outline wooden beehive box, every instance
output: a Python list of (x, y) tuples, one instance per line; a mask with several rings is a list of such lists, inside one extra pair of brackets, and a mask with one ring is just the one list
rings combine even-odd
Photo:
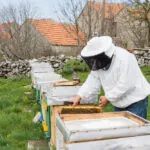
[(56, 147), (56, 114), (58, 113), (62, 115), (68, 115), (72, 114), (77, 115), (83, 114), (86, 115), (96, 113), (100, 113), (102, 109), (100, 109), (102, 108), (97, 106), (91, 105), (79, 105), (75, 107), (71, 106), (51, 106), (51, 132), (52, 130), (51, 135), (51, 141), (54, 147)]
[(85, 144), (89, 142), (95, 142), (100, 140), (113, 139), (129, 137), (141, 136), (146, 135), (150, 135), (150, 126), (149, 121), (147, 121), (129, 112), (114, 112), (110, 113), (85, 114), (57, 114), (56, 120), (57, 128), (57, 140), (58, 140), (57, 144), (57, 148), (58, 150), (71, 149), (68, 147), (71, 147), (73, 143), (79, 144), (79, 142), (82, 146), (82, 150), (84, 146), (85, 147), (84, 143)]

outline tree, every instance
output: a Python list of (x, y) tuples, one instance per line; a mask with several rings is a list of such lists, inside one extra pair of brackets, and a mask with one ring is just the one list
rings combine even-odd
[(101, 21), (101, 35), (104, 35), (105, 29), (105, 12), (106, 8), (105, 7), (106, 1), (104, 0), (102, 2), (102, 11), (101, 15), (102, 13), (101, 18), (102, 18)]
[[(102, 0), (97, 1), (93, 0), (85, 0), (83, 4), (81, 0), (74, 1), (72, 0), (67, 0), (67, 2), (62, 5), (61, 6), (59, 10), (60, 10), (61, 17), (58, 18), (65, 18), (64, 20), (71, 24), (75, 25), (76, 27), (77, 32), (76, 33), (78, 36), (78, 31), (83, 31), (87, 38), (87, 41), (93, 37), (93, 36), (97, 36), (106, 35), (115, 36), (116, 34), (115, 27), (116, 29), (115, 18), (116, 14), (123, 9), (123, 5), (121, 4), (114, 3), (116, 4), (108, 3), (107, 4), (105, 0), (101, 1)], [(117, 7), (117, 12), (115, 10)]]
[[(83, 6), (82, 0), (75, 0), (77, 1), (72, 0), (69, 0), (65, 1), (65, 2), (58, 5), (59, 9), (59, 11), (57, 11), (58, 18), (61, 23), (62, 23), (64, 28), (75, 41), (77, 41), (77, 45), (79, 48), (82, 47), (85, 42), (86, 39), (85, 38), (81, 32), (80, 27), (79, 29), (78, 17), (82, 10), (82, 4)], [(64, 23), (65, 22), (67, 23)]]
[(132, 18), (136, 23), (137, 24), (136, 29), (140, 24), (141, 28), (137, 31), (135, 32), (134, 30), (133, 34), (136, 35), (138, 34), (136, 33), (139, 33), (141, 29), (143, 32), (146, 31), (148, 33), (146, 37), (147, 37), (147, 44), (146, 42), (147, 46), (149, 46), (150, 48), (150, 1), (148, 0), (129, 0), (129, 5), (130, 5), (132, 9), (129, 10), (129, 12)]
[[(5, 36), (2, 34), (6, 33), (7, 37), (6, 38), (0, 38), (0, 41), (1, 53), (12, 59), (16, 60), (17, 59), (29, 59), (35, 57), (36, 57), (40, 40), (36, 33), (34, 31), (32, 26), (28, 23), (28, 19), (37, 17), (37, 13), (35, 8), (30, 4), (26, 2), (21, 2), (16, 5), (10, 4), (7, 6), (3, 6), (0, 10), (0, 22), (4, 23), (0, 25), (0, 26), (4, 25), (3, 26), (2, 30), (5, 32), (0, 32), (0, 36), (3, 37)], [(38, 51), (41, 52), (41, 49)], [(44, 48), (45, 44), (43, 47)]]

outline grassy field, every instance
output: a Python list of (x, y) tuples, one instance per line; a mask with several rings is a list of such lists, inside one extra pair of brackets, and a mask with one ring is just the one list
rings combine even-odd
[(32, 121), (33, 118), (40, 109), (40, 106), (36, 104), (35, 97), (35, 91), (32, 90), (30, 86), (28, 86), (31, 82), (29, 77), (14, 77), (10, 79), (4, 79), (0, 78), (0, 150), (26, 150), (27, 148), (27, 141), (30, 140), (35, 140), (44, 139), (44, 134), (41, 127), (40, 123), (34, 124)]
[[(42, 130), (40, 123), (34, 124), (32, 121), (33, 118), (40, 109), (40, 106), (36, 103), (35, 98), (35, 91), (31, 89), (31, 87), (26, 85), (30, 85), (31, 82), (29, 77), (12, 77), (14, 78), (4, 79), (0, 78), (0, 150), (26, 150), (27, 148), (27, 141), (30, 140), (36, 140), (45, 139), (45, 136)], [(150, 83), (150, 67), (144, 67), (146, 68), (142, 68), (142, 70), (144, 74)], [(89, 73), (90, 72), (86, 72), (82, 73), (78, 72), (78, 76), (79, 75), (82, 82), (84, 82)], [(109, 104), (105, 109), (104, 111), (113, 111), (113, 106)], [(72, 74), (63, 74), (64, 77), (71, 80), (72, 78)], [(150, 107), (149, 105), (148, 114), (148, 118), (150, 121)]]

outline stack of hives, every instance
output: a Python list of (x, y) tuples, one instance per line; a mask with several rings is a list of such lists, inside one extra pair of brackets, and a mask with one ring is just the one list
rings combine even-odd
[(129, 112), (116, 112), (112, 113), (110, 112), (108, 113), (90, 114), (86, 115), (80, 114), (81, 115), (66, 114), (68, 115), (61, 113), (57, 114), (56, 120), (57, 128), (57, 150), (84, 150), (82, 149), (89, 150), (95, 150), (93, 149), (102, 150), (131, 150), (129, 149), (136, 150), (149, 150), (150, 148), (150, 142), (149, 144), (150, 136), (150, 123), (147, 121)]
[(35, 62), (31, 63), (32, 69), (32, 83), (35, 90), (36, 88), (37, 97), (37, 101), (41, 106), (41, 112), (42, 116), (41, 121), (42, 121), (43, 129), (47, 137), (51, 139), (49, 144), (52, 146), (56, 146), (56, 150), (66, 150), (64, 149), (73, 150), (84, 150), (82, 149), (91, 150), (95, 149), (110, 150), (116, 149), (123, 150), (133, 149), (146, 150), (150, 149), (149, 139), (150, 141), (150, 125), (149, 121), (147, 121), (129, 112), (104, 113), (100, 113), (102, 108), (93, 106), (93, 105), (97, 100), (97, 95), (87, 99), (75, 108), (67, 104), (70, 98), (76, 95), (81, 85), (71, 86), (55, 86), (54, 82), (65, 81), (67, 80), (63, 78), (62, 79), (61, 75), (56, 74), (50, 64), (45, 63), (41, 63)]
[(100, 107), (97, 107), (93, 105), (97, 100), (97, 95), (95, 95), (82, 102), (78, 107), (74, 108), (70, 105), (69, 107), (68, 103), (71, 97), (75, 96), (81, 86), (81, 84), (72, 86), (54, 86), (54, 83), (62, 81), (67, 81), (66, 79), (62, 78), (62, 76), (55, 73), (53, 68), (52, 68), (50, 64), (41, 62), (32, 62), (31, 65), (32, 69), (31, 73), (32, 81), (32, 85), (33, 87), (36, 91), (36, 98), (37, 102), (41, 105), (41, 112), (42, 116), (41, 121), (42, 121), (43, 129), (46, 134), (47, 138), (51, 138), (51, 145), (56, 146), (56, 113), (57, 111), (61, 112), (61, 111), (65, 112), (70, 113), (70, 111), (78, 114), (78, 113), (82, 114), (93, 113), (98, 113), (101, 111)]

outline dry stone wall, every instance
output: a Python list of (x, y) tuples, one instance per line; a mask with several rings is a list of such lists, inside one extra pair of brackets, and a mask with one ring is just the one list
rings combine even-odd
[(134, 48), (134, 53), (137, 59), (138, 63), (140, 67), (145, 66), (150, 66), (150, 48), (143, 48), (145, 49), (140, 48), (136, 48), (135, 50)]
[[(30, 73), (31, 69), (31, 67), (28, 60), (10, 61), (6, 60), (2, 62), (0, 62), (0, 77), (7, 77), (15, 75), (28, 75)], [(63, 68), (66, 62), (73, 59), (81, 60), (81, 56), (79, 55), (76, 57), (70, 56), (66, 56), (62, 54), (63, 55), (56, 56), (42, 57), (38, 59), (37, 60), (37, 61), (42, 62), (46, 62), (50, 63), (55, 70), (56, 71), (62, 71)], [(140, 67), (145, 66), (150, 66), (150, 48), (143, 49), (137, 48), (139, 49), (134, 49), (134, 53), (137, 59), (138, 63)]]
[(66, 56), (62, 54), (62, 55), (57, 56), (43, 57), (38, 59), (38, 61), (43, 62), (49, 62), (55, 70), (56, 71), (61, 71), (62, 70), (64, 66), (67, 61), (75, 59), (80, 60), (81, 60), (81, 56), (79, 54), (77, 57), (71, 56)]
[(28, 61), (22, 60), (18, 60), (20, 61), (6, 61), (0, 62), (0, 77), (6, 77), (18, 75), (25, 75), (29, 74), (29, 73), (31, 69), (31, 68)]

